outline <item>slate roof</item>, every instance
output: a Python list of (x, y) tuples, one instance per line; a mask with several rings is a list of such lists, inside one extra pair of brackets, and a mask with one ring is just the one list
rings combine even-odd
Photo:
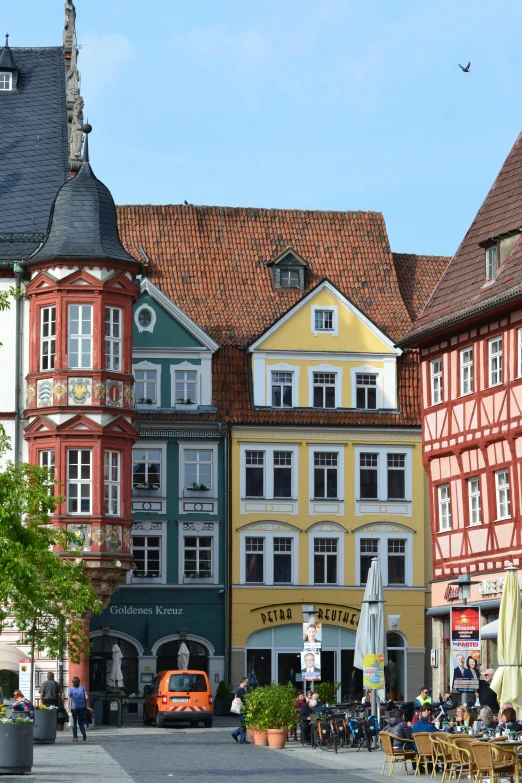
[(49, 232), (44, 244), (26, 263), (31, 264), (49, 260), (68, 259), (82, 259), (117, 260), (137, 264), (136, 260), (125, 251), (119, 238), (115, 205), (110, 191), (94, 174), (89, 162), (84, 162), (76, 176), (67, 180), (61, 187), (54, 201), (49, 222)]
[[(232, 422), (256, 425), (267, 424), (334, 426), (420, 426), (418, 355), (416, 351), (408, 351), (398, 361), (400, 413), (368, 413), (306, 409), (276, 410), (252, 407), (250, 360), (246, 347), (303, 297), (309, 290), (326, 277), (385, 332), (397, 341), (411, 325), (411, 318), (403, 300), (382, 214), (372, 212), (330, 212), (183, 206), (118, 206), (117, 210), (121, 238), (128, 251), (136, 254), (141, 244), (150, 260), (147, 276), (181, 309), (222, 346), (213, 357), (213, 402), (218, 408), (217, 414), (140, 413), (140, 421), (204, 421), (224, 419)], [(272, 261), (289, 245), (308, 262), (305, 291), (274, 290), (267, 262)]]
[(170, 205), (166, 206), (121, 206), (117, 208), (120, 234), (127, 250), (136, 255), (141, 244), (151, 261), (149, 279), (220, 345), (248, 345), (301, 298), (306, 291), (273, 289), (268, 264), (289, 245), (309, 263), (305, 275), (307, 291), (326, 277), (374, 322), (394, 340), (398, 340), (410, 326), (411, 320), (401, 295), (383, 216), (375, 212), (332, 212)]
[(62, 47), (40, 48), (23, 48), (11, 47), (11, 52), (19, 72), (16, 91), (0, 91), (0, 265), (7, 260), (17, 260), (26, 257), (38, 247), (46, 231), (52, 203), (58, 189), (69, 176), (64, 57)]
[(447, 256), (433, 256), (393, 253), (395, 267), (402, 296), (411, 318), (415, 320), (419, 315), (451, 259)]
[(485, 281), (485, 248), (478, 243), (517, 230), (522, 226), (522, 133), (516, 141), (497, 177), (458, 249), (424, 309), (402, 341), (406, 345), (417, 345), (430, 335), (467, 319), (497, 308), (505, 302), (522, 297), (522, 240), (519, 240), (501, 267), (497, 277), (493, 282)]

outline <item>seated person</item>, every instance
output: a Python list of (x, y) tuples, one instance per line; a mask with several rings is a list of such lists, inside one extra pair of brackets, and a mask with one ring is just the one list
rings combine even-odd
[(429, 694), (429, 690), (426, 686), (421, 689), (419, 694), (415, 700), (415, 707), (421, 707), (425, 704), (431, 704), (432, 700)]
[(310, 704), (311, 700), (311, 694), (308, 693), (300, 709), (301, 734), (302, 738), (302, 742), (310, 744), (311, 740), (311, 708)]
[(421, 711), (420, 716), (416, 722), (412, 726), (412, 737), (415, 733), (422, 732), (430, 732), (437, 731), (437, 727), (435, 725), (432, 721), (432, 716), (430, 708), (426, 704)]
[(470, 716), (466, 707), (461, 705), (456, 708), (456, 714), (454, 719), (454, 723), (458, 726), (465, 726), (469, 725), (470, 720)]
[(405, 740), (410, 740), (412, 736), (412, 732), (411, 723), (407, 721), (405, 712), (394, 708), (388, 721), (387, 731), (394, 736), (392, 742), (394, 748), (400, 750), (413, 750), (413, 744), (409, 742), (405, 742)]
[(295, 704), (295, 709), (299, 711), (301, 707), (306, 700), (303, 692), (299, 692)]
[(457, 708), (457, 703), (451, 698), (451, 693), (448, 692), (444, 694), (444, 697), (441, 702), (441, 706), (444, 710), (446, 714), (450, 710)]
[(316, 714), (322, 711), (322, 706), (319, 697), (317, 693), (312, 693), (311, 698), (309, 704), (312, 714)]
[(21, 712), (25, 718), (26, 717), (34, 719), (34, 709), (33, 705), (23, 694), (20, 690), (14, 690), (14, 699), (12, 717), (13, 721), (18, 717), (22, 717)]
[(517, 720), (516, 713), (512, 707), (507, 707), (509, 708), (504, 709), (502, 713), (499, 717), (499, 722), (506, 731), (513, 731), (517, 732), (522, 731), (522, 723)]
[(415, 710), (414, 714), (412, 718), (411, 723), (412, 727), (414, 725), (420, 720), (422, 711), (422, 707), (416, 707)]
[(493, 713), (490, 707), (484, 705), (480, 711), (478, 717), (479, 727), (478, 725), (479, 730), (487, 730), (496, 729), (498, 724), (494, 719)]

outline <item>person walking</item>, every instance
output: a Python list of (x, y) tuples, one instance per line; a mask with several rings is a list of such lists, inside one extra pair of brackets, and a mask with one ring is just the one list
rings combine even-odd
[(62, 694), (59, 684), (55, 681), (53, 672), (48, 672), (46, 682), (45, 680), (40, 689), (40, 696), (43, 705), (48, 707), (53, 706), (57, 707), (60, 705)]
[(73, 735), (72, 742), (78, 742), (77, 730), (79, 726), (84, 742), (87, 738), (85, 727), (85, 716), (88, 698), (88, 695), (84, 687), (80, 683), (79, 677), (74, 677), (72, 681), (72, 685), (69, 689), (68, 693), (69, 705), (73, 719), (73, 728), (72, 726)]
[[(231, 735), (234, 740), (243, 744), (250, 744), (246, 737), (246, 731), (244, 714), (241, 712), (239, 716), (240, 720), (240, 725)], [(247, 677), (243, 677), (235, 694), (236, 703), (239, 707), (243, 707), (243, 701), (246, 694), (246, 690), (249, 681)]]

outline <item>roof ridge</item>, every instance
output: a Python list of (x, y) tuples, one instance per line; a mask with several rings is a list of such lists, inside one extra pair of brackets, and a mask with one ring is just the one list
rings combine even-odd
[(116, 208), (135, 209), (163, 209), (182, 208), (185, 210), (192, 209), (215, 210), (248, 211), (264, 212), (287, 213), (293, 212), (297, 213), (354, 215), (363, 214), (376, 215), (383, 216), (382, 211), (370, 210), (329, 210), (307, 209), (292, 207), (284, 208), (243, 206), (191, 204), (175, 203), (167, 204), (118, 204)]

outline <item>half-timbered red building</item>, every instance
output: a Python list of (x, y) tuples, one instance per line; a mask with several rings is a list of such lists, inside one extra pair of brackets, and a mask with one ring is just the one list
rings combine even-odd
[[(484, 624), (497, 619), (505, 566), (510, 561), (522, 572), (522, 472), (522, 137), (518, 138), (471, 226), (421, 314), (400, 345), (421, 348), (423, 456), (430, 486), (433, 566), (433, 644), (441, 650), (439, 669), (434, 674), (434, 684), (443, 688), (449, 676), (449, 606), (458, 599), (458, 592), (450, 583), (467, 571), (478, 584), (472, 587), (471, 599), (482, 606)], [(496, 665), (496, 639), (483, 645), (482, 667)]]

